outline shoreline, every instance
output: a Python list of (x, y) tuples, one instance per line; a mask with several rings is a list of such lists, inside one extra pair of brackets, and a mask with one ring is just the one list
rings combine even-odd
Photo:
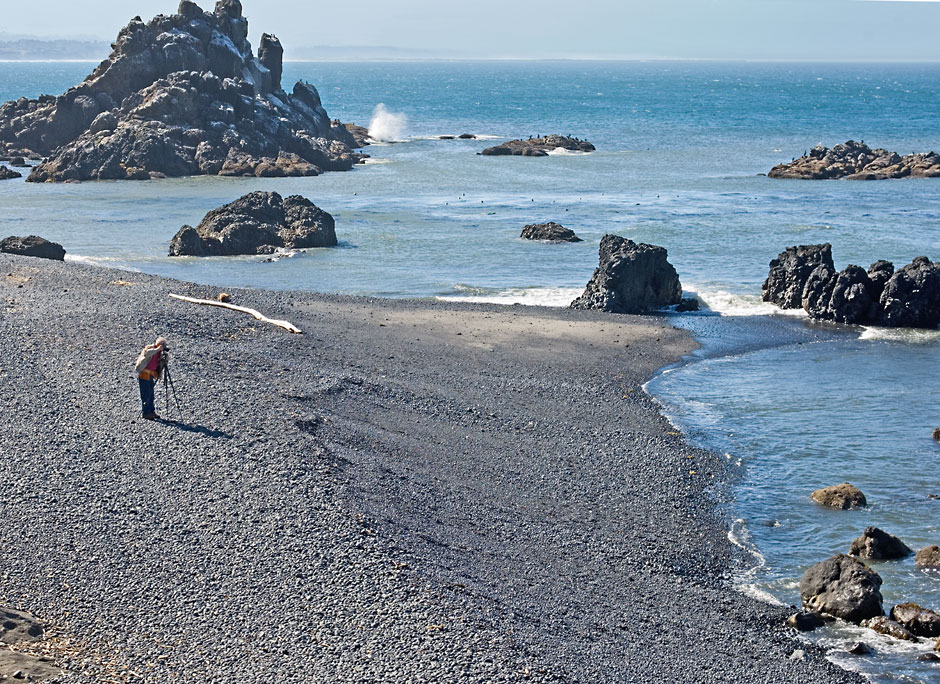
[[(32, 611), (140, 674), (143, 681), (200, 681), (253, 676), (259, 681), (411, 681), (422, 678), (467, 681), (729, 681), (864, 682), (826, 661), (823, 653), (783, 630), (785, 612), (734, 592), (726, 577), (737, 557), (706, 489), (728, 477), (723, 458), (688, 445), (641, 387), (661, 368), (693, 350), (692, 336), (660, 318), (422, 300), (389, 300), (283, 291), (228, 290), (235, 302), (298, 325), (306, 334), (295, 337), (238, 314), (172, 302), (166, 293), (214, 297), (220, 289), (71, 262), (62, 264), (2, 255), (0, 273), (4, 431), (13, 443), (3, 460), (3, 541), (11, 557), (0, 585), (1, 603)], [(172, 366), (187, 424), (141, 422), (131, 367), (137, 349), (159, 333), (171, 338)]]

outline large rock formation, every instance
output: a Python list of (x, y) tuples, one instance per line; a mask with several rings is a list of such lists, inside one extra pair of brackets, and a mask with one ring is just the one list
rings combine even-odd
[(940, 155), (933, 152), (901, 156), (883, 149), (873, 150), (862, 142), (850, 140), (831, 149), (819, 144), (806, 155), (790, 162), (775, 166), (768, 175), (772, 178), (811, 179), (823, 179), (844, 178), (852, 180), (873, 180), (910, 177), (940, 177)]
[(843, 554), (838, 554), (807, 569), (801, 578), (800, 587), (801, 600), (804, 608), (817, 611), (852, 622), (858, 623), (865, 619), (883, 615), (883, 600), (880, 590), (882, 579), (878, 574), (859, 561)]
[(643, 313), (680, 303), (682, 289), (676, 270), (667, 260), (667, 249), (643, 243), (638, 244), (628, 239), (608, 234), (602, 238), (599, 250), (599, 265), (582, 295), (570, 304), (571, 309), (595, 309), (618, 313)]
[(290, 196), (285, 199), (275, 192), (253, 192), (208, 213), (196, 228), (184, 225), (171, 241), (169, 256), (223, 256), (273, 253), (277, 248), (296, 249), (336, 246), (334, 218), (302, 196)]
[(47, 240), (38, 236), (31, 236), (23, 237), (11, 236), (0, 241), (0, 253), (5, 253), (63, 261), (66, 253), (62, 245)]
[(856, 487), (847, 482), (837, 485), (823, 488), (813, 491), (811, 495), (812, 500), (823, 506), (842, 510), (863, 507), (867, 505), (867, 501), (865, 495)]
[(817, 266), (824, 265), (834, 270), (830, 243), (820, 245), (805, 245), (788, 247), (775, 259), (771, 261), (769, 274), (762, 287), (762, 300), (771, 302), (782, 308), (788, 309), (801, 307), (804, 288), (810, 275)]
[(555, 222), (549, 222), (540, 224), (529, 224), (524, 226), (520, 236), (521, 238), (530, 240), (554, 242), (581, 242), (582, 240), (571, 230)]
[(916, 257), (912, 263), (897, 271), (889, 261), (876, 261), (867, 271), (852, 264), (839, 273), (832, 264), (831, 247), (828, 243), (821, 245), (808, 245), (789, 247), (770, 263), (769, 274), (762, 287), (762, 298), (783, 308), (803, 308), (814, 319), (850, 324), (901, 327), (936, 328), (940, 321), (940, 263), (931, 262), (927, 257)]
[(867, 527), (861, 536), (853, 541), (849, 553), (852, 556), (876, 560), (888, 560), (902, 558), (913, 553), (911, 549), (896, 537), (876, 527)]
[(559, 149), (578, 152), (590, 152), (596, 149), (591, 143), (575, 138), (553, 134), (548, 136), (523, 140), (512, 140), (483, 150), (480, 154), (487, 156), (531, 156), (536, 157), (547, 156), (549, 152)]
[(146, 24), (137, 16), (119, 33), (111, 54), (82, 83), (59, 96), (44, 95), (35, 100), (24, 98), (0, 106), (0, 153), (48, 158), (31, 170), (30, 182), (99, 179), (134, 179), (205, 174), (273, 176), (312, 175), (328, 170), (348, 170), (362, 158), (349, 149), (355, 144), (346, 128), (331, 122), (313, 85), (298, 82), (289, 95), (280, 86), (282, 49), (276, 37), (263, 35), (258, 57), (253, 56), (240, 0), (218, 0), (214, 12), (204, 12), (190, 0), (182, 0), (176, 15), (159, 15)]

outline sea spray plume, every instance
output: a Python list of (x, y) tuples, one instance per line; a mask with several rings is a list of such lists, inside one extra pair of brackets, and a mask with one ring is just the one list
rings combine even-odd
[(374, 108), (369, 127), (369, 135), (373, 140), (381, 142), (399, 142), (403, 140), (407, 124), (407, 116), (402, 113), (389, 112), (384, 103), (380, 103)]

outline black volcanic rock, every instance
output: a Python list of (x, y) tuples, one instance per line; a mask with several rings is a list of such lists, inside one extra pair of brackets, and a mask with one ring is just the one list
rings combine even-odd
[(547, 156), (549, 152), (559, 148), (571, 151), (590, 152), (596, 149), (591, 143), (576, 138), (561, 136), (555, 134), (539, 138), (530, 138), (526, 140), (512, 140), (483, 150), (481, 154), (485, 156)]
[(940, 155), (933, 152), (901, 156), (883, 149), (872, 149), (863, 143), (850, 140), (831, 149), (819, 144), (806, 155), (787, 163), (776, 166), (767, 174), (772, 178), (809, 179), (824, 179), (843, 178), (851, 180), (874, 180), (910, 177), (940, 177)]
[(807, 569), (802, 576), (800, 583), (800, 591), (803, 608), (816, 611), (856, 623), (866, 619), (883, 615), (883, 599), (880, 589), (883, 581), (878, 574), (859, 561), (843, 554), (838, 554)]
[(870, 526), (866, 528), (861, 536), (853, 541), (848, 555), (867, 559), (880, 560), (888, 560), (902, 558), (913, 554), (912, 550), (895, 536), (885, 532), (879, 528)]
[(827, 244), (789, 247), (770, 263), (770, 271), (762, 287), (762, 298), (784, 308), (802, 308), (814, 319), (850, 324), (898, 327), (936, 328), (940, 322), (940, 263), (931, 262), (927, 257), (918, 257), (898, 272), (888, 261), (876, 261), (867, 271), (852, 264), (837, 274), (832, 262), (831, 246)]
[(252, 54), (247, 25), (239, 0), (219, 0), (213, 12), (204, 12), (192, 2), (182, 0), (177, 15), (159, 15), (146, 24), (137, 17), (121, 30), (110, 54), (83, 82), (57, 97), (44, 95), (35, 100), (24, 98), (0, 106), (0, 153), (47, 158), (32, 170), (28, 180), (35, 182), (100, 179), (140, 179), (153, 177), (227, 173), (231, 175), (312, 175), (329, 170), (347, 170), (363, 158), (351, 151), (352, 138), (343, 126), (333, 126), (314, 87), (298, 82), (290, 95), (280, 88), (282, 49), (275, 36), (263, 35), (258, 58)]
[(0, 241), (0, 253), (5, 253), (63, 261), (66, 253), (64, 249), (60, 244), (52, 242), (38, 236), (31, 236), (23, 237), (11, 236)]
[(873, 318), (876, 324), (889, 327), (903, 327), (936, 328), (940, 322), (940, 263), (932, 262), (925, 256), (914, 258), (911, 264), (894, 273), (886, 283), (880, 298), (880, 312)]
[(0, 165), (0, 180), (6, 180), (10, 179), (19, 178), (23, 176), (20, 172), (16, 171), (5, 165)]
[(169, 256), (223, 256), (251, 254), (270, 254), (278, 248), (297, 249), (336, 246), (334, 218), (301, 196), (290, 196), (284, 199), (276, 192), (253, 192), (208, 213), (196, 228), (184, 225), (171, 241)]
[(571, 230), (555, 222), (548, 222), (539, 224), (529, 224), (524, 226), (520, 237), (524, 239), (541, 241), (560, 242), (581, 242), (582, 240)]
[(770, 272), (762, 287), (762, 299), (785, 309), (800, 308), (803, 304), (803, 290), (811, 274), (817, 266), (824, 265), (834, 272), (830, 243), (820, 245), (805, 245), (789, 247), (770, 263)]
[(570, 309), (595, 309), (617, 313), (643, 313), (680, 303), (682, 290), (676, 270), (667, 260), (667, 250), (662, 247), (639, 243), (614, 235), (606, 235), (602, 238), (599, 250), (599, 265), (583, 294), (571, 303)]

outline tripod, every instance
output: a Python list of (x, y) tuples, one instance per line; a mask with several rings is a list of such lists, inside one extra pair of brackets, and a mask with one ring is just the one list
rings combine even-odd
[(167, 410), (169, 413), (170, 402), (168, 397), (171, 391), (176, 404), (178, 413), (182, 422), (185, 422), (183, 413), (175, 388), (172, 378), (169, 371), (168, 365), (164, 365), (163, 372), (165, 395)]

